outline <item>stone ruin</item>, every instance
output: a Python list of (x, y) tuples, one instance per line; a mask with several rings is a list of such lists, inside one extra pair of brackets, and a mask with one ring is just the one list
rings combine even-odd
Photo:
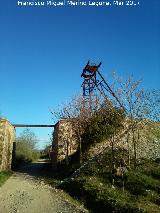
[[(53, 137), (51, 156), (53, 168), (56, 167), (57, 163), (63, 161), (76, 152), (78, 147), (78, 142), (76, 138), (76, 136), (72, 127), (72, 122), (67, 119), (63, 119), (65, 120), (60, 120), (55, 126)], [(140, 143), (137, 144), (137, 159), (141, 158), (156, 159), (160, 158), (160, 146), (159, 139), (154, 136), (153, 141), (146, 137), (146, 131), (148, 131), (148, 127), (147, 126), (141, 130), (140, 131)], [(130, 130), (128, 133), (129, 125), (128, 127), (128, 122), (127, 119), (124, 123), (124, 129), (123, 129), (116, 135), (115, 136), (115, 142), (114, 146), (118, 149), (119, 148), (123, 148), (124, 150), (128, 150), (128, 145), (130, 149), (130, 153), (132, 156), (134, 155), (133, 150), (132, 136), (130, 134)], [(87, 159), (90, 159), (95, 158), (93, 157), (102, 153), (107, 149), (111, 149), (111, 145), (110, 140), (105, 140), (101, 142), (96, 144), (93, 144), (88, 151), (87, 155)], [(158, 122), (153, 125), (157, 125), (157, 128), (160, 128), (160, 126)], [(128, 134), (130, 135), (129, 140), (128, 138)]]
[(61, 120), (56, 123), (53, 134), (53, 139), (51, 156), (52, 162), (53, 167), (57, 165), (58, 162), (61, 162), (66, 159), (77, 151), (78, 145), (77, 141), (76, 136), (72, 127), (72, 123), (67, 119), (63, 119), (65, 120)]
[(0, 118), (0, 171), (10, 170), (11, 168), (12, 161), (13, 149), (13, 145), (15, 141), (15, 132), (14, 128), (7, 119)]

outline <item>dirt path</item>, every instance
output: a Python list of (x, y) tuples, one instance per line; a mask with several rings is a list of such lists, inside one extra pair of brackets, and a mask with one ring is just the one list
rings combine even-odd
[(22, 213), (77, 213), (84, 212), (83, 208), (81, 208), (71, 203), (70, 199), (68, 200), (62, 191), (54, 189), (50, 186), (45, 184), (42, 180), (37, 178), (40, 170), (43, 164), (37, 163), (36, 165), (32, 165), (27, 167), (20, 171), (13, 174), (0, 189), (0, 213), (13, 213), (17, 212)]

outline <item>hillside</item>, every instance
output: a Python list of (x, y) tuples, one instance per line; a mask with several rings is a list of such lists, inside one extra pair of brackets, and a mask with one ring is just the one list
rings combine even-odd
[[(126, 167), (124, 174), (116, 172), (111, 174), (111, 152), (106, 152), (97, 159), (93, 161), (80, 172), (80, 174), (64, 181), (58, 187), (68, 192), (70, 195), (84, 203), (87, 208), (92, 212), (96, 213), (115, 212), (149, 212), (147, 213), (156, 212), (160, 212), (160, 163), (153, 161), (148, 161), (144, 160), (140, 162), (135, 170), (132, 170)], [(122, 156), (122, 150), (117, 151), (117, 156)]]
[[(64, 190), (84, 204), (89, 211), (93, 213), (118, 212), (146, 212), (150, 213), (155, 212), (160, 212), (160, 167), (159, 160), (160, 154), (159, 131), (159, 123), (149, 121), (149, 120), (131, 122), (125, 119), (122, 126), (124, 128), (119, 128), (116, 133), (109, 137), (105, 140), (92, 144), (85, 154), (85, 158), (81, 166), (76, 161), (75, 155), (68, 158), (68, 162), (64, 160), (58, 166), (55, 178), (58, 178), (61, 182), (57, 187)], [(90, 127), (91, 130), (92, 136), (99, 133), (101, 129), (99, 121), (95, 129), (91, 122)], [(132, 128), (134, 125), (134, 132)]]

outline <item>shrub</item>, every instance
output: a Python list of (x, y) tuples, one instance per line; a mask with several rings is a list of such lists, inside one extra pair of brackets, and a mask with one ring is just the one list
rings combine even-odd
[(84, 132), (82, 135), (82, 149), (83, 153), (86, 152), (87, 152), (91, 145), (102, 141), (111, 137), (115, 132), (115, 130), (118, 131), (123, 127), (123, 123), (125, 116), (123, 109), (115, 108), (106, 104), (104, 104), (99, 110), (94, 113), (85, 126), (84, 131)]

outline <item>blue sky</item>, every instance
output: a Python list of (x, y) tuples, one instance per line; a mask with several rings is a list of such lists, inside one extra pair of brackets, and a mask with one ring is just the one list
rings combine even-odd
[[(53, 122), (49, 110), (64, 102), (74, 95), (80, 93), (82, 80), (80, 75), (84, 66), (89, 59), (93, 62), (98, 63), (102, 61), (101, 71), (106, 78), (111, 75), (113, 70), (123, 77), (133, 74), (136, 79), (143, 78), (143, 87), (148, 88), (159, 88), (160, 72), (160, 15), (159, 11), (160, 5), (160, 0), (140, 0), (140, 6), (134, 7), (65, 7), (60, 8), (50, 7), (17, 7), (17, 0), (4, 0), (0, 2), (0, 112), (2, 116), (6, 117), (13, 123), (42, 124), (49, 124)], [(33, 129), (40, 139), (48, 140), (48, 136), (51, 132), (51, 129)], [(21, 131), (17, 130), (18, 134)]]

